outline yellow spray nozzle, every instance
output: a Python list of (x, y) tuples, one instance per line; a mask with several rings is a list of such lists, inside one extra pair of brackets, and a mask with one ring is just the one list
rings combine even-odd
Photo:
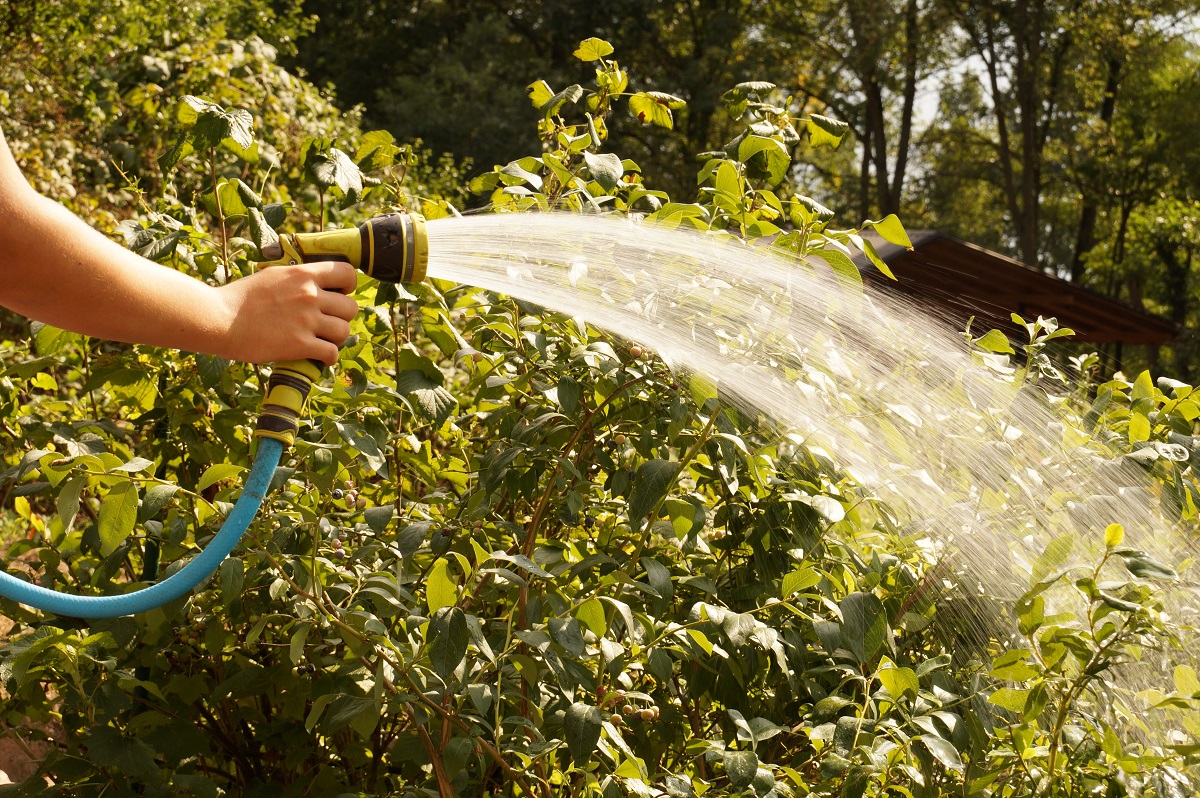
[[(414, 213), (396, 213), (374, 218), (355, 228), (323, 232), (286, 235), (262, 250), (269, 261), (260, 263), (260, 267), (332, 260), (347, 262), (371, 276), (387, 282), (414, 283), (425, 280), (428, 259), (428, 242), (425, 217)], [(289, 446), (293, 443), (299, 428), (299, 419), (313, 383), (321, 378), (322, 364), (314, 361), (290, 361), (274, 365), (254, 437), (276, 439)]]
[(283, 236), (277, 243), (264, 248), (264, 255), (272, 260), (260, 265), (265, 266), (331, 260), (348, 262), (376, 279), (396, 283), (415, 283), (425, 280), (429, 251), (425, 217), (415, 213), (393, 213), (368, 220), (358, 227), (317, 233), (302, 233)]

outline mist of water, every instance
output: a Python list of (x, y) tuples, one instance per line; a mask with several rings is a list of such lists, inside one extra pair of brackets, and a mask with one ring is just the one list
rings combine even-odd
[[(782, 439), (792, 439), (853, 477), (867, 495), (885, 501), (896, 522), (917, 534), (934, 556), (966, 564), (984, 594), (1002, 600), (1017, 599), (1029, 586), (1040, 555), (1055, 538), (1071, 542), (1065, 565), (1095, 563), (1103, 551), (1103, 531), (1110, 522), (1124, 524), (1127, 543), (1176, 566), (1193, 545), (1160, 512), (1145, 473), (1064, 424), (1046, 392), (1005, 379), (1003, 363), (982, 363), (968, 352), (962, 333), (898, 297), (849, 289), (825, 266), (742, 244), (617, 218), (558, 214), (496, 214), (434, 221), (429, 226), (430, 276), (478, 286), (569, 315), (653, 349), (675, 370), (716, 380), (722, 400), (770, 420)], [(1130, 687), (1171, 690), (1170, 668), (1176, 659), (1147, 661), (1125, 675)], [(1191, 614), (1195, 596), (1180, 586), (1171, 602), (1177, 618)]]

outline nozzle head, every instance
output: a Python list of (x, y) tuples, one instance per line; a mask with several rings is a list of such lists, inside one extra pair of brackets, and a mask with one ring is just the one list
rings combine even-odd
[(360, 225), (362, 256), (360, 268), (370, 276), (383, 281), (398, 283), (415, 283), (423, 281), (426, 276), (428, 260), (428, 242), (425, 217), (415, 213), (394, 213), (372, 219)]

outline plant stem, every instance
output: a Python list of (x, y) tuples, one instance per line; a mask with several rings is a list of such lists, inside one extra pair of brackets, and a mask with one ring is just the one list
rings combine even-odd
[(221, 229), (221, 241), (222, 263), (224, 274), (224, 282), (228, 284), (230, 277), (230, 270), (228, 256), (228, 241), (226, 223), (219, 194), (219, 187), (217, 182), (215, 149), (210, 149), (210, 172), (213, 188), (216, 213)]

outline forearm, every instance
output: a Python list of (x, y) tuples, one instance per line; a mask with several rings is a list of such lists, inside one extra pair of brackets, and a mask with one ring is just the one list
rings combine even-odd
[(307, 263), (262, 271), (219, 288), (144, 259), (99, 234), (61, 206), (37, 194), (23, 178), (0, 131), (0, 305), (34, 319), (77, 332), (118, 341), (143, 343), (258, 363), (278, 360), (315, 359), (331, 365), (338, 357), (337, 345), (347, 338), (358, 305), (348, 295), (357, 285), (356, 271), (346, 262)]
[(230, 356), (226, 333), (232, 324), (232, 312), (216, 288), (138, 256), (95, 231), (64, 208), (28, 189), (17, 192), (16, 201), (0, 199), (0, 304), (33, 319), (101, 338)]

